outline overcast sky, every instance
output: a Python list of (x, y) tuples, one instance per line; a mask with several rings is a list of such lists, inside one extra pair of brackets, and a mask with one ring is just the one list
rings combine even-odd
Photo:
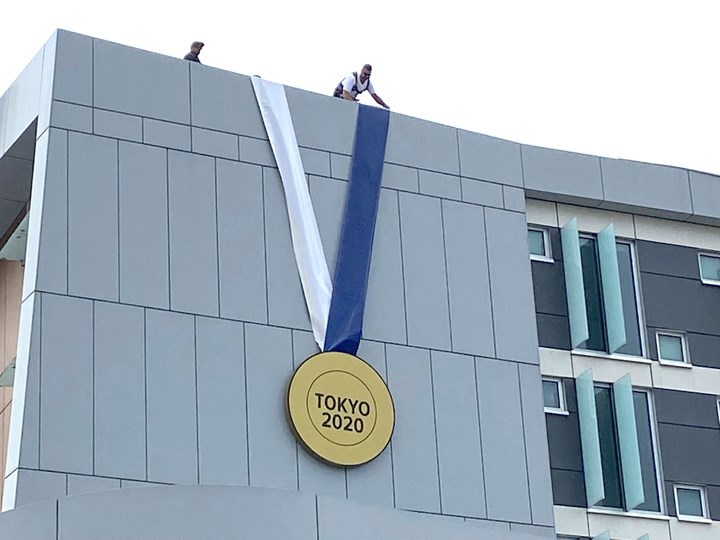
[[(0, 34), (5, 45), (0, 56), (0, 94), (7, 88), (57, 27), (181, 58), (195, 39), (207, 43), (200, 59), (207, 65), (264, 78), (328, 95), (343, 76), (367, 63), (373, 64), (373, 86), (394, 111), (523, 143), (600, 155), (680, 166), (720, 175), (720, 37), (717, 1), (641, 1), (443, 0), (434, 4), (396, 0), (355, 2), (312, 0), (305, 2), (283, 0), (250, 2), (124, 0), (113, 4), (79, 0), (6, 3), (0, 22)], [(365, 93), (361, 101), (373, 103)]]

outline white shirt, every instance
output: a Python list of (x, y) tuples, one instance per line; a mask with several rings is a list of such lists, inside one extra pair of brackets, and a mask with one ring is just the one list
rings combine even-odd
[[(352, 73), (342, 80), (343, 89), (351, 94), (353, 98), (356, 98), (359, 93), (368, 90), (372, 94), (376, 93), (369, 77), (363, 84), (360, 80), (361, 75), (362, 74), (358, 73), (357, 82), (357, 86), (355, 77)], [(356, 90), (352, 90), (354, 86), (356, 86)]]

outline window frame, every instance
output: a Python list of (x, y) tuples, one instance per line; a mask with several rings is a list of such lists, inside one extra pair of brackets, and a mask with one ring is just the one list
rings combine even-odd
[(720, 254), (708, 252), (698, 252), (698, 269), (700, 278), (702, 283), (706, 285), (715, 286), (720, 286), (720, 280), (716, 280), (709, 278), (704, 278), (702, 271), (702, 265), (701, 263), (702, 257), (706, 257), (720, 260)]
[[(636, 508), (629, 510), (621, 508), (596, 504), (588, 508), (588, 510), (606, 513), (625, 515), (636, 515), (651, 516), (666, 515), (666, 505), (664, 489), (664, 480), (662, 474), (662, 468), (660, 460), (658, 433), (655, 410), (654, 397), (651, 389), (637, 386), (632, 386), (632, 392), (640, 392), (646, 395), (648, 407), (648, 423), (650, 427), (650, 433), (652, 441), (652, 453), (654, 468), (659, 510), (644, 510)], [(592, 385), (596, 388), (600, 387), (610, 389), (612, 395), (612, 383), (598, 381), (594, 381)], [(617, 433), (617, 420), (614, 419), (615, 424), (613, 428)], [(619, 452), (616, 448), (616, 453), (619, 461)]]
[[(686, 334), (682, 332), (660, 329), (655, 331), (655, 339), (659, 364), (680, 367), (691, 368), (692, 366), (688, 346)], [(672, 360), (673, 359), (662, 358), (661, 353), (660, 340), (660, 336), (677, 337), (681, 339), (681, 347), (683, 359), (682, 361)]]
[[(709, 516), (709, 512), (707, 500), (707, 494), (705, 486), (686, 484), (673, 484), (673, 494), (675, 505), (676, 516), (679, 521), (687, 521), (708, 523), (712, 522)], [(696, 491), (700, 493), (701, 507), (702, 516), (696, 516), (685, 514), (681, 514), (678, 493), (678, 489), (683, 489), (689, 491)]]
[(565, 416), (569, 415), (563, 382), (561, 378), (543, 376), (541, 379), (541, 383), (548, 382), (556, 383), (556, 387), (558, 388), (558, 394), (559, 406), (558, 408), (546, 406), (543, 399), (544, 411), (545, 413)]
[(542, 233), (544, 250), (545, 250), (545, 255), (541, 255), (529, 253), (531, 261), (534, 261), (548, 263), (554, 263), (555, 261), (553, 257), (551, 243), (548, 229), (542, 226), (528, 225), (527, 229), (528, 232), (533, 231)]
[(637, 512), (655, 515), (661, 514), (665, 515), (667, 511), (666, 504), (664, 482), (662, 464), (660, 457), (659, 440), (658, 429), (655, 408), (654, 395), (651, 389), (640, 387), (633, 387), (633, 391), (639, 391), (645, 393), (648, 405), (648, 419), (653, 446), (653, 455), (658, 498), (659, 500), (659, 512), (641, 511)]
[[(629, 250), (633, 280), (633, 286), (640, 339), (641, 355), (633, 355), (615, 352), (611, 353), (604, 351), (590, 349), (576, 348), (571, 349), (571, 354), (575, 355), (599, 357), (620, 360), (631, 361), (649, 364), (653, 361), (648, 356), (647, 329), (645, 325), (643, 297), (641, 293), (640, 280), (636, 249), (636, 243), (634, 239), (622, 237), (616, 237), (616, 244), (621, 243), (629, 246)], [(582, 241), (583, 238), (597, 241), (597, 233), (583, 232), (579, 232), (579, 237)], [(603, 330), (606, 335), (605, 339), (607, 340), (607, 332), (604, 319), (603, 322)]]

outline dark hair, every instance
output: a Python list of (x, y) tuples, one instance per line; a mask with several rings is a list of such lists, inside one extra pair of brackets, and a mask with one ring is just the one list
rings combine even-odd
[(368, 69), (366, 70), (372, 71), (372, 66), (369, 64), (365, 64), (363, 67), (363, 69)]
[(200, 47), (200, 48), (204, 47), (204, 43), (200, 41), (194, 41), (191, 45), (191, 49), (195, 47)]

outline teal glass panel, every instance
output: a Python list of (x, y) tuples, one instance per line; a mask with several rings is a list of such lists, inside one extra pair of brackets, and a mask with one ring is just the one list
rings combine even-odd
[(561, 239), (563, 254), (563, 263), (565, 278), (565, 283), (572, 347), (576, 348), (588, 339), (589, 335), (585, 299), (585, 293), (583, 281), (583, 270), (581, 262), (580, 247), (577, 225), (577, 220), (574, 218), (561, 229)]
[(633, 391), (633, 395), (639, 452), (643, 487), (645, 502), (635, 509), (656, 512), (661, 512), (660, 497), (656, 470), (658, 466), (656, 463), (651, 422), (649, 397), (647, 393), (642, 391)]
[(603, 469), (601, 459), (600, 441), (598, 430), (598, 421), (592, 376), (592, 371), (588, 370), (576, 379), (576, 388), (584, 473), (587, 501), (588, 506), (593, 506), (605, 498), (605, 494), (603, 482)]
[(701, 277), (704, 279), (716, 281), (720, 281), (720, 257), (714, 257), (706, 255), (699, 255), (700, 263), (700, 267)]
[(559, 409), (561, 405), (560, 401), (560, 397), (558, 385), (559, 383), (556, 381), (546, 381), (542, 381), (542, 385), (544, 404), (545, 407)]
[(619, 445), (625, 507), (628, 511), (633, 509), (645, 502), (640, 455), (635, 414), (635, 408), (630, 376), (629, 374), (616, 381), (612, 386), (613, 392), (614, 408), (617, 426), (618, 446)]
[(616, 244), (613, 224), (610, 224), (597, 235), (597, 240), (600, 271), (602, 286), (602, 295), (605, 315), (606, 331), (608, 343), (608, 352), (613, 353), (626, 344), (625, 325)]
[(605, 386), (598, 386), (593, 389), (597, 414), (597, 425), (599, 440), (603, 481), (603, 486), (605, 497), (596, 504), (600, 506), (622, 509), (624, 507), (620, 464), (612, 395), (610, 388)]
[(682, 338), (679, 336), (660, 334), (658, 335), (659, 355), (660, 360), (666, 360), (680, 362), (685, 362), (684, 358), (682, 342)]
[(638, 540), (650, 540), (649, 534), (645, 534), (637, 539)]
[(677, 488), (676, 492), (678, 507), (678, 513), (684, 516), (703, 517), (703, 513), (701, 492), (695, 489)]
[(529, 252), (531, 255), (546, 256), (544, 233), (542, 231), (529, 229), (528, 234)]
[(625, 327), (626, 344), (615, 352), (637, 356), (643, 356), (642, 347), (639, 318), (639, 307), (637, 303), (637, 297), (634, 277), (631, 245), (626, 243), (620, 242), (616, 244), (618, 265)]
[(582, 268), (584, 293), (588, 331), (588, 338), (581, 348), (598, 351), (607, 351), (604, 323), (604, 316), (596, 241), (590, 238), (580, 238), (581, 264)]
[(592, 540), (611, 540), (610, 533), (609, 531), (605, 531), (599, 535), (593, 537)]

